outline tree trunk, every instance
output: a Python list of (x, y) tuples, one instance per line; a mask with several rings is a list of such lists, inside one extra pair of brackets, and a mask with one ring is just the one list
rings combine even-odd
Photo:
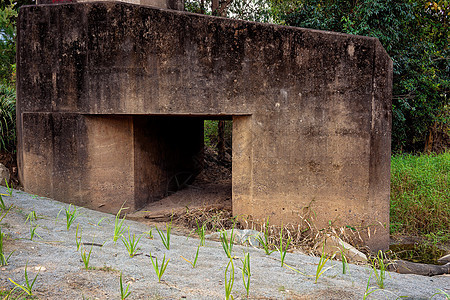
[(425, 153), (429, 153), (432, 151), (433, 147), (434, 136), (436, 131), (437, 123), (436, 121), (432, 127), (430, 127), (429, 131), (425, 144), (424, 151)]
[(201, 14), (205, 14), (205, 5), (204, 0), (201, 0), (200, 5), (200, 12)]
[(212, 0), (212, 4), (211, 8), (212, 14), (213, 15), (217, 16), (218, 14), (217, 15), (219, 8), (219, 0)]
[(212, 7), (211, 5), (212, 11), (212, 15), (217, 16), (221, 16), (225, 17), (226, 15), (226, 10), (233, 0), (222, 0), (224, 1), (216, 0), (212, 0)]
[(218, 125), (218, 141), (217, 145), (218, 151), (218, 160), (222, 162), (224, 161), (225, 157), (225, 139), (224, 135), (225, 121), (221, 120), (219, 120)]

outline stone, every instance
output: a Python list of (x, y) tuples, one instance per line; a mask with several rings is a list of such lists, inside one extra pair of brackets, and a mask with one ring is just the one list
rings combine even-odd
[(327, 234), (314, 246), (315, 250), (320, 253), (323, 251), (329, 256), (333, 256), (334, 255), (336, 259), (342, 260), (341, 251), (343, 250), (346, 258), (348, 262), (355, 263), (367, 263), (367, 256), (363, 253), (351, 245), (343, 241), (340, 238), (333, 235)]
[(387, 249), (389, 245), (389, 219), (392, 62), (376, 38), (214, 17), (121, 2), (97, 1), (21, 7), (17, 25), (17, 140), (19, 176), (26, 192), (116, 214), (126, 198), (130, 213), (167, 196), (173, 178), (181, 174), (192, 174), (191, 180), (201, 172), (203, 152), (203, 120), (208, 119), (231, 119), (233, 123), (232, 156), (232, 215), (248, 217), (259, 225), (270, 217), (270, 225), (297, 224), (303, 219), (306, 211), (314, 211), (314, 226), (319, 229), (327, 227), (329, 220), (336, 220), (334, 226), (355, 226), (371, 250)]
[[(235, 244), (245, 245), (255, 247), (260, 247), (260, 244), (258, 240), (257, 241), (257, 236), (262, 233), (257, 231), (249, 229), (242, 229), (244, 230), (238, 229), (230, 229), (225, 231), (229, 240), (231, 237), (231, 233), (233, 230), (233, 240)], [(220, 232), (214, 232), (214, 233), (207, 235), (205, 238), (219, 241), (222, 233)]]
[(0, 163), (0, 185), (5, 186), (6, 186), (5, 179), (10, 185), (10, 173), (8, 169), (4, 165)]
[(450, 274), (450, 263), (443, 265), (437, 265), (429, 264), (417, 263), (401, 260), (397, 260), (392, 263), (388, 264), (387, 268), (389, 271), (393, 271), (402, 274), (413, 274), (425, 276), (432, 276)]
[(450, 263), (450, 254), (448, 254), (438, 259), (437, 262), (441, 264), (445, 264)]

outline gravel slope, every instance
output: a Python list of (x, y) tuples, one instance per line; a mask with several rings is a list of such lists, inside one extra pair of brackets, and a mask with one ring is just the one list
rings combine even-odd
[[(130, 284), (130, 299), (224, 299), (224, 273), (228, 260), (220, 243), (206, 240), (206, 247), (200, 247), (197, 267), (193, 268), (182, 256), (191, 261), (195, 255), (200, 240), (183, 236), (171, 235), (170, 250), (165, 249), (155, 229), (151, 240), (146, 234), (140, 239), (138, 255), (130, 258), (122, 241), (112, 242), (115, 216), (78, 207), (79, 214), (68, 231), (64, 209), (69, 205), (46, 198), (34, 196), (20, 191), (14, 191), (12, 196), (3, 196), (4, 202), (14, 206), (6, 217), (0, 222), (1, 230), (9, 236), (4, 245), (6, 254), (14, 251), (8, 265), (0, 267), (0, 291), (15, 287), (8, 278), (20, 283), (24, 283), (24, 271), (26, 263), (29, 277), (33, 278), (41, 268), (34, 287), (34, 294), (41, 299), (120, 299), (119, 276), (123, 272), (124, 283)], [(362, 266), (350, 265), (348, 273), (343, 276), (341, 262), (335, 261), (328, 264), (333, 267), (325, 272), (316, 285), (313, 278), (319, 259), (299, 254), (287, 253), (285, 262), (302, 273), (281, 266), (279, 254), (266, 255), (259, 249), (235, 245), (233, 249), (235, 272), (235, 279), (232, 293), (235, 299), (245, 298), (241, 269), (243, 253), (249, 251), (251, 259), (251, 276), (250, 298), (255, 299), (362, 299), (369, 279), (370, 268)], [(406, 296), (410, 299), (430, 299), (439, 289), (450, 293), (450, 276), (427, 277), (389, 273), (385, 281), (385, 289), (373, 292), (367, 299), (395, 299), (399, 296)], [(76, 225), (82, 228), (82, 242), (94, 244), (89, 265), (95, 269), (85, 270), (75, 240)], [(170, 259), (167, 269), (159, 283), (149, 257), (150, 253), (160, 262), (164, 255)], [(151, 229), (148, 225), (126, 219), (124, 224), (132, 234), (140, 234)], [(40, 217), (32, 225), (37, 226), (35, 238), (30, 241), (30, 223), (25, 221), (32, 210)], [(445, 299), (444, 295), (436, 295), (432, 299)], [(6, 188), (0, 186), (0, 193), (7, 194)], [(87, 251), (91, 249), (91, 245), (85, 245)], [(372, 275), (371, 287), (375, 285)]]

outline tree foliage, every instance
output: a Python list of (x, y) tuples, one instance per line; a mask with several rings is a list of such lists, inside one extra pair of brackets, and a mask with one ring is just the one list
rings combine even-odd
[(437, 122), (449, 123), (448, 107), (449, 103), (449, 77), (450, 73), (449, 54), (449, 20), (450, 16), (449, 1), (445, 0), (435, 1), (407, 0), (355, 0), (351, 1), (331, 0), (270, 0), (274, 21), (286, 25), (335, 31), (353, 34), (377, 37), (383, 45), (392, 59), (394, 64), (393, 103), (393, 137), (392, 144), (394, 150), (413, 151), (423, 150), (427, 135)]
[(8, 152), (15, 153), (16, 143), (16, 96), (15, 89), (6, 85), (7, 84), (0, 83), (0, 152)]
[[(269, 22), (271, 19), (271, 15), (269, 3), (267, 0), (228, 0), (218, 1), (218, 4), (213, 3), (213, 0), (185, 0), (185, 9), (191, 12), (203, 14), (225, 16), (229, 18), (239, 19), (251, 21), (264, 22)], [(214, 9), (218, 5), (218, 10)]]
[(17, 16), (17, 11), (10, 5), (0, 9), (0, 83), (9, 83), (14, 80), (12, 79), (15, 69), (15, 37), (16, 33), (15, 20)]
[(11, 85), (13, 85), (15, 80), (15, 63), (16, 47), (15, 43), (16, 35), (16, 24), (19, 8), (23, 5), (33, 4), (35, 0), (2, 0), (0, 3), (0, 83)]

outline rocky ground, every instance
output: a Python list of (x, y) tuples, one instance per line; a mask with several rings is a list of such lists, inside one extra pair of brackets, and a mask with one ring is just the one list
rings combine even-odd
[[(225, 299), (225, 270), (229, 260), (219, 242), (207, 240), (205, 246), (199, 248), (197, 267), (193, 268), (185, 259), (192, 261), (200, 244), (197, 238), (171, 234), (170, 250), (166, 249), (155, 229), (150, 225), (126, 219), (124, 225), (131, 234), (142, 235), (138, 245), (141, 249), (131, 259), (121, 239), (114, 243), (113, 238), (115, 216), (77, 207), (76, 217), (68, 230), (65, 210), (70, 206), (53, 200), (35, 196), (19, 191), (13, 191), (12, 196), (2, 196), (7, 206), (13, 205), (10, 211), (0, 222), (1, 230), (8, 236), (3, 242), (5, 255), (13, 252), (7, 265), (0, 267), (0, 293), (4, 298), (14, 285), (11, 281), (21, 284), (25, 281), (24, 274), (26, 266), (30, 282), (37, 276), (32, 292), (40, 299), (120, 299), (120, 288), (119, 277), (122, 272), (124, 285), (129, 285), (130, 299)], [(288, 266), (281, 267), (280, 256), (277, 252), (267, 255), (261, 249), (235, 245), (232, 252), (235, 278), (232, 293), (235, 299), (245, 298), (241, 267), (244, 253), (250, 253), (251, 268), (250, 299), (362, 299), (367, 291), (373, 291), (366, 299), (395, 299), (400, 296), (405, 296), (409, 299), (446, 299), (442, 292), (450, 293), (450, 277), (446, 275), (430, 277), (392, 273), (387, 273), (383, 290), (377, 287), (374, 276), (368, 266), (350, 265), (347, 273), (342, 275), (342, 264), (338, 261), (327, 262), (326, 267), (331, 267), (322, 274), (315, 284), (315, 276), (320, 258), (287, 252), (285, 261)], [(170, 260), (159, 283), (149, 255), (160, 264), (164, 256)], [(88, 271), (84, 267), (80, 252), (92, 250)], [(77, 225), (83, 244), (77, 252), (76, 235)], [(30, 223), (27, 218), (33, 210), (38, 218)], [(0, 193), (7, 194), (6, 188), (0, 186)], [(153, 234), (153, 240), (148, 236), (149, 229)], [(29, 240), (35, 227), (33, 240)]]

